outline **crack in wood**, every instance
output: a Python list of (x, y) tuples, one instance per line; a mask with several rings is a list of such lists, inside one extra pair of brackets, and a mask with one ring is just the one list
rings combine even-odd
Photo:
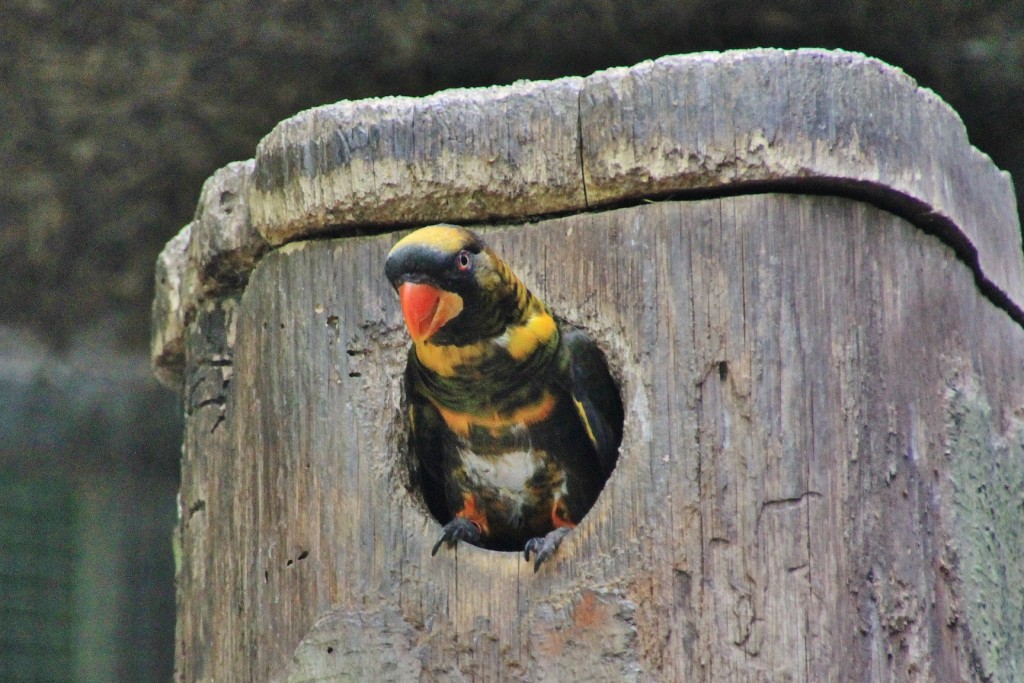
[(821, 492), (808, 490), (796, 496), (773, 499), (762, 501), (756, 517), (755, 528), (759, 534), (762, 516), (765, 512), (780, 508), (784, 509), (798, 507), (804, 503), (810, 497), (822, 497)]

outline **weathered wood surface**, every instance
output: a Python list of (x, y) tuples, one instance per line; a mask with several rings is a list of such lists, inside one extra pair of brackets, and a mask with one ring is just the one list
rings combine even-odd
[(187, 277), (187, 252), (191, 237), (192, 224), (190, 223), (168, 242), (159, 256), (155, 265), (154, 284), (155, 293), (152, 308), (152, 316), (150, 356), (154, 373), (160, 382), (169, 387), (180, 391), (184, 374), (185, 352), (185, 308), (182, 304), (183, 278)]
[(656, 196), (791, 191), (844, 195), (881, 205), (936, 234), (957, 250), (989, 297), (1024, 323), (1024, 261), (1010, 177), (970, 144), (960, 119), (945, 103), (894, 67), (854, 53), (806, 49), (738, 51), (675, 56), (578, 78), (441, 92), (426, 98), (388, 98), (345, 102), (314, 108), (281, 122), (258, 146), (254, 160), (232, 164), (211, 177), (197, 211), (195, 243), (182, 267), (194, 271), (182, 292), (157, 282), (152, 355), (159, 378), (172, 387), (182, 382), (183, 327), (161, 311), (192, 310), (208, 294), (242, 286), (249, 270), (267, 248), (298, 239), (441, 222), (484, 222), (568, 213)]
[(582, 210), (618, 202), (685, 191), (816, 190), (885, 202), (901, 213), (929, 223), (980, 265), (980, 276), (1024, 311), (1024, 272), (1019, 231), (990, 229), (1018, 222), (1009, 178), (969, 144), (962, 122), (946, 104), (897, 69), (858, 54), (823, 50), (751, 50), (674, 56), (580, 78), (439, 93), (427, 98), (392, 98), (341, 103), (311, 109), (279, 124), (258, 146), (249, 200), (255, 226), (271, 244), (374, 225), (407, 226), (441, 221), (474, 223)]
[[(182, 681), (245, 680), (1014, 680), (1024, 675), (1019, 633), (1024, 627), (1024, 509), (1024, 262), (1009, 180), (972, 147), (950, 109), (886, 65), (845, 53), (756, 51), (665, 59), (576, 80), (330, 106), (286, 121), (260, 145), (255, 162), (233, 165), (210, 180), (194, 222), (160, 257), (154, 313), (154, 362), (164, 381), (183, 388), (187, 430), (183, 461), (177, 676)], [(409, 489), (400, 382), (407, 340), (381, 265), (395, 234), (293, 242), (264, 255), (269, 243), (403, 227), (421, 220), (469, 220), (523, 218), (487, 232), (489, 240), (556, 311), (591, 330), (606, 350), (623, 388), (628, 418), (620, 463), (597, 505), (539, 576), (517, 556), (469, 548), (428, 556), (440, 528)], [(776, 189), (817, 194), (721, 196)], [(610, 210), (534, 220), (601, 204)], [(458, 159), (440, 154), (458, 140)]]
[(155, 295), (153, 303), (151, 357), (155, 373), (164, 384), (183, 393), (189, 389), (183, 385), (190, 370), (186, 368), (185, 349), (186, 328), (195, 320), (200, 308), (218, 307), (220, 298), (229, 298), (243, 288), (255, 264), (269, 247), (252, 225), (247, 198), (253, 172), (254, 161), (233, 162), (217, 171), (203, 184), (194, 220), (169, 242), (158, 258), (155, 273)]
[(187, 284), (193, 299), (215, 297), (223, 292), (237, 290), (244, 285), (249, 274), (268, 246), (251, 222), (247, 198), (255, 164), (252, 160), (230, 163), (216, 172), (205, 182), (201, 192), (188, 246), (188, 277), (193, 281)]
[(550, 82), (525, 82), (503, 87), (451, 90), (423, 98), (397, 97), (356, 101), (312, 109), (279, 124), (258, 146), (254, 182), (249, 197), (255, 225), (274, 245), (322, 231), (327, 226), (401, 225), (421, 222), (429, 216), (447, 215), (450, 220), (472, 220), (487, 216), (519, 216), (575, 210), (585, 204), (584, 189), (580, 181), (578, 95), (581, 78), (568, 78)]
[(237, 592), (212, 596), (211, 591), (237, 591), (242, 587), (236, 583), (243, 556), (227, 549), (237, 547), (237, 522), (224, 514), (228, 500), (247, 497), (246, 491), (236, 489), (236, 479), (230, 469), (236, 461), (229, 426), (229, 393), (234, 373), (232, 365), (237, 297), (227, 295), (221, 299), (206, 301), (194, 312), (189, 328), (188, 362), (186, 366), (183, 401), (185, 428), (179, 501), (179, 536), (182, 546), (181, 564), (177, 574), (176, 676), (178, 681), (233, 680), (227, 653), (237, 651), (244, 616), (236, 610), (210, 609), (215, 605), (239, 604)]
[(399, 680), (508, 677), (529, 680), (973, 680), (1020, 670), (1021, 585), (1019, 507), (1024, 460), (1024, 332), (978, 293), (971, 272), (938, 240), (886, 212), (841, 198), (762, 195), (695, 202), (666, 202), (489, 231), (488, 238), (555, 309), (589, 328), (604, 345), (622, 385), (628, 418), (620, 462), (600, 500), (549, 567), (535, 577), (519, 555), (468, 548), (430, 558), (439, 528), (407, 487), (400, 381), (406, 341), (394, 295), (378, 272), (393, 236), (299, 243), (268, 254), (256, 269), (238, 308), (233, 378), (227, 392), (228, 442), (207, 471), (206, 515), (221, 530), (207, 539), (217, 572), (194, 613), (209, 620), (210, 679), (318, 681), (320, 676)]

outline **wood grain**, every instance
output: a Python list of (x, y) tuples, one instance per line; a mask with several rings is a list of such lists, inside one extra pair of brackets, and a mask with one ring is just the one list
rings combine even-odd
[[(209, 180), (195, 217), (158, 260), (152, 351), (157, 375), (182, 391), (186, 422), (182, 472), (176, 680), (688, 680), (1016, 680), (1024, 677), (1024, 564), (1024, 371), (1024, 259), (1010, 179), (970, 145), (956, 113), (899, 71), (857, 54), (816, 50), (754, 50), (671, 57), (575, 79), (329, 105), (286, 119), (260, 144), (254, 160), (229, 166)], [(401, 381), (408, 341), (382, 266), (397, 229), (438, 220), (477, 226), (527, 283), (560, 314), (587, 328), (607, 352), (628, 413), (619, 465), (592, 511), (537, 576), (520, 556), (468, 547), (429, 557), (440, 529), (410, 485)]]
[(600, 72), (584, 80), (580, 97), (581, 159), (590, 206), (678, 192), (713, 189), (719, 192), (772, 190), (821, 191), (874, 202), (938, 234), (976, 264), (982, 279), (1013, 301), (1019, 320), (1024, 307), (1024, 263), (1020, 258), (1021, 240), (1011, 178), (971, 145), (959, 116), (933, 92), (921, 88), (902, 71), (854, 52), (806, 50), (757, 50), (670, 56), (628, 68)]
[(185, 358), (185, 308), (182, 304), (181, 298), (188, 267), (187, 253), (192, 227), (191, 222), (168, 242), (156, 260), (154, 276), (154, 296), (151, 315), (151, 333), (150, 354), (151, 364), (155, 375), (162, 384), (180, 393), (182, 388)]
[(223, 292), (231, 292), (242, 288), (255, 264), (269, 247), (252, 224), (247, 198), (254, 167), (253, 160), (231, 163), (215, 172), (203, 185), (189, 241), (188, 252), (189, 263), (188, 274), (195, 281), (189, 285), (194, 298), (213, 298)]
[(338, 103), (308, 110), (280, 123), (258, 146), (248, 199), (255, 227), (273, 246), (304, 237), (362, 230), (369, 226), (404, 227), (435, 222), (481, 222), (541, 216), (678, 193), (779, 191), (824, 192), (874, 202), (936, 233), (961, 253), (999, 302), (1024, 322), (1024, 264), (1011, 179), (969, 143), (962, 121), (946, 103), (895, 68), (859, 54), (840, 51), (764, 49), (672, 56), (588, 76), (500, 87), (444, 91), (426, 98), (390, 98)]
[[(1022, 615), (1018, 558), (1024, 545), (998, 491), (1021, 486), (1020, 470), (961, 463), (963, 442), (983, 457), (1020, 462), (1024, 333), (1007, 315), (979, 297), (972, 274), (940, 240), (879, 209), (840, 198), (764, 195), (692, 202), (666, 202), (486, 231), (487, 239), (555, 310), (590, 330), (607, 351), (623, 391), (628, 417), (620, 462), (599, 501), (549, 566), (535, 576), (518, 555), (468, 548), (429, 557), (440, 528), (409, 489), (400, 380), (406, 340), (393, 294), (380, 273), (392, 236), (298, 243), (272, 252), (258, 265), (237, 309), (233, 371), (223, 415), (230, 442), (209, 452), (207, 483), (220, 491), (208, 506), (214, 570), (202, 592), (185, 592), (185, 611), (203, 614), (209, 625), (188, 656), (208, 664), (197, 680), (309, 680), (366, 673), (385, 680), (478, 678), (636, 680), (975, 680), (1020, 669), (1013, 644)], [(959, 565), (966, 558), (999, 571), (966, 572)], [(967, 487), (958, 473), (966, 466), (974, 479)], [(975, 537), (973, 524), (989, 529), (989, 537)]]
[[(972, 268), (983, 294), (1024, 324), (1024, 257), (1011, 179), (970, 144), (960, 119), (946, 104), (897, 69), (855, 53), (806, 49), (737, 51), (673, 56), (579, 78), (442, 92), (425, 98), (388, 98), (339, 103), (312, 109), (281, 122), (258, 146), (254, 160), (229, 165), (212, 176), (197, 209), (183, 310), (210, 293), (242, 287), (250, 269), (268, 248), (298, 239), (394, 229), (436, 222), (514, 221), (670, 196), (705, 197), (770, 191), (827, 193), (873, 203), (942, 238)], [(157, 281), (153, 358), (157, 374), (172, 386), (181, 383), (183, 329), (158, 325), (171, 319), (159, 313), (180, 294), (166, 279)]]
[(155, 276), (155, 289), (152, 318), (151, 358), (155, 373), (161, 382), (183, 394), (186, 377), (185, 340), (186, 330), (202, 307), (218, 306), (221, 299), (230, 299), (244, 287), (255, 264), (269, 248), (267, 244), (253, 226), (248, 207), (248, 187), (251, 183), (254, 161), (231, 163), (215, 172), (203, 185), (194, 220), (169, 242), (158, 258)]
[(233, 361), (238, 297), (225, 297), (200, 304), (189, 327), (183, 398), (185, 428), (180, 491), (178, 536), (182, 550), (182, 561), (175, 578), (177, 588), (176, 681), (222, 680), (231, 665), (227, 655), (235, 649), (241, 633), (240, 615), (235, 608), (239, 603), (234, 576), (238, 575), (238, 554), (226, 549), (237, 546), (238, 522), (231, 514), (237, 497), (245, 496), (245, 492), (237, 490), (232, 469), (236, 460), (230, 438), (229, 390), (234, 376)]
[(522, 82), (510, 86), (454, 90), (423, 98), (396, 97), (345, 102), (312, 109), (280, 123), (257, 147), (255, 175), (249, 198), (255, 226), (275, 245), (326, 230), (327, 226), (404, 225), (444, 220), (454, 222), (567, 211), (585, 205), (579, 164), (578, 77), (548, 82)]

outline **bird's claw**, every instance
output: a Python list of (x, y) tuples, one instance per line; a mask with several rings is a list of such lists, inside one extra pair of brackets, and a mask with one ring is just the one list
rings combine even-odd
[(479, 525), (475, 522), (463, 517), (456, 517), (443, 526), (442, 535), (433, 548), (431, 555), (435, 556), (441, 546), (444, 544), (452, 548), (460, 541), (465, 541), (475, 545), (480, 541), (481, 535), (481, 530)]
[(529, 563), (531, 554), (535, 554), (534, 567), (535, 574), (543, 562), (552, 556), (558, 548), (565, 537), (571, 531), (571, 527), (559, 527), (548, 533), (542, 537), (535, 537), (528, 540), (525, 545), (524, 550), (524, 559)]

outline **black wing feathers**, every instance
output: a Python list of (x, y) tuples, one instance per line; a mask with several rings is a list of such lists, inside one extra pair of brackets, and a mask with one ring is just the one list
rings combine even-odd
[(624, 413), (618, 390), (610, 374), (603, 354), (593, 341), (582, 331), (562, 321), (560, 328), (563, 357), (567, 360), (568, 389), (577, 407), (583, 414), (593, 440), (603, 474), (607, 477), (614, 468), (621, 439)]

